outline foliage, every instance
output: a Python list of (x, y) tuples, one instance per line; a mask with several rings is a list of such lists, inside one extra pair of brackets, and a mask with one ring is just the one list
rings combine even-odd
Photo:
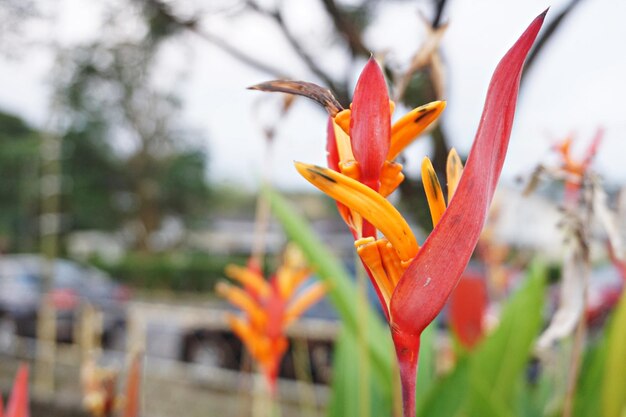
[[(175, 32), (159, 27), (153, 12), (131, 5), (128, 11), (110, 10), (113, 17), (105, 22), (100, 39), (60, 52), (55, 85), (58, 104), (67, 116), (69, 128), (67, 136), (75, 152), (85, 152), (86, 159), (72, 159), (66, 167), (77, 181), (76, 191), (71, 193), (75, 203), (85, 211), (70, 206), (77, 214), (77, 227), (111, 228), (122, 221), (131, 222), (137, 250), (151, 251), (150, 238), (160, 228), (164, 217), (174, 215), (191, 222), (206, 214), (209, 206), (209, 186), (206, 180), (207, 168), (206, 152), (197, 142), (197, 137), (181, 127), (178, 121), (179, 102), (175, 94), (156, 82), (154, 75), (161, 44)], [(120, 30), (127, 22), (122, 15), (146, 30), (118, 37)], [(109, 213), (98, 220), (89, 217), (90, 208)], [(101, 170), (88, 173), (90, 158), (96, 156), (95, 164)], [(86, 196), (93, 191), (94, 197)]]
[(39, 140), (38, 133), (18, 117), (5, 113), (0, 113), (0, 235), (3, 240), (0, 244), (0, 250), (33, 250), (37, 233), (35, 220), (39, 210), (38, 200), (39, 192), (38, 162), (39, 154)]
[(173, 253), (169, 254), (157, 254), (129, 253), (117, 262), (110, 262), (99, 259), (93, 259), (92, 264), (108, 272), (116, 279), (137, 288), (156, 289), (164, 289), (176, 291), (212, 291), (216, 283), (223, 278), (224, 267), (231, 263), (245, 264), (246, 257), (240, 256), (207, 255), (198, 253), (192, 254)]

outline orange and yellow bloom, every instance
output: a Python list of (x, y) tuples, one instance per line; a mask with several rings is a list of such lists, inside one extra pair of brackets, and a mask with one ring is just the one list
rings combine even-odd
[(343, 110), (331, 93), (310, 83), (277, 81), (261, 84), (252, 88), (267, 91), (280, 91), (307, 96), (324, 105), (330, 114), (327, 138), (328, 168), (296, 162), (296, 168), (308, 181), (337, 201), (339, 212), (354, 236), (356, 249), (376, 290), (390, 327), (400, 368), (405, 416), (415, 417), (415, 387), (420, 338), (422, 332), (441, 310), (464, 270), (477, 243), (503, 166), (512, 126), (523, 63), (542, 25), (546, 12), (536, 18), (500, 62), (491, 80), (481, 120), (465, 168), (454, 150), (449, 154), (447, 166), (447, 201), (431, 162), (426, 158), (421, 165), (422, 178), (434, 228), (421, 246), (405, 220), (386, 197), (403, 181), (402, 166), (394, 161), (398, 154), (440, 114), (446, 104), (438, 101), (417, 108), (391, 126), (394, 103), (390, 101), (383, 73), (375, 61), (371, 58), (359, 77), (350, 110)]
[(228, 322), (234, 333), (238, 336), (259, 366), (264, 374), (272, 393), (275, 392), (277, 378), (281, 361), (288, 347), (288, 341), (284, 330), (299, 317), (307, 309), (323, 297), (326, 291), (324, 284), (317, 282), (306, 287), (301, 286), (310, 276), (311, 272), (303, 263), (294, 248), (289, 248), (286, 253), (284, 263), (269, 280), (265, 280), (258, 267), (252, 264), (245, 267), (233, 265), (228, 266), (225, 272), (228, 277), (241, 284), (241, 287), (221, 282), (217, 286), (215, 291), (243, 312), (245, 316), (228, 315)]
[(462, 274), (478, 241), (503, 165), (512, 125), (521, 72), (525, 58), (543, 22), (545, 12), (537, 18), (501, 61), (492, 78), (479, 128), (465, 168), (454, 150), (449, 155), (447, 166), (447, 200), (430, 161), (426, 157), (421, 165), (422, 178), (434, 228), (432, 232), (421, 246), (403, 217), (386, 198), (403, 180), (402, 167), (394, 161), (397, 155), (440, 114), (445, 106), (444, 102), (434, 102), (416, 109), (391, 126), (391, 114), (394, 104), (390, 102), (383, 73), (373, 58), (367, 63), (357, 83), (351, 108), (331, 115), (328, 131), (328, 169), (298, 162), (295, 167), (307, 180), (337, 201), (340, 213), (355, 237), (355, 247), (376, 289), (391, 330), (399, 363), (402, 382), (405, 416), (414, 416), (415, 378), (421, 333), (440, 311)]

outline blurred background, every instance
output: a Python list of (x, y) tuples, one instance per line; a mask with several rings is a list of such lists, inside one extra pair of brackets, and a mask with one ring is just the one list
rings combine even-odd
[[(551, 182), (527, 198), (520, 193), (538, 164), (558, 164), (554, 144), (572, 136), (574, 154), (581, 159), (600, 128), (604, 135), (592, 167), (603, 178), (611, 206), (618, 207), (619, 191), (626, 179), (624, 159), (626, 60), (623, 53), (625, 3), (606, 0), (525, 1), (397, 0), (210, 0), (2, 0), (0, 7), (0, 337), (2, 389), (8, 388), (19, 358), (38, 362), (33, 394), (37, 404), (59, 408), (61, 415), (80, 413), (79, 366), (97, 349), (102, 363), (123, 368), (126, 352), (137, 348), (146, 352), (145, 398), (145, 416), (176, 416), (182, 405), (194, 404), (186, 415), (246, 415), (251, 400), (224, 402), (224, 398), (242, 399), (242, 387), (255, 383), (238, 372), (252, 367), (223, 318), (228, 307), (214, 297), (213, 288), (228, 263), (244, 264), (258, 243), (258, 189), (265, 182), (285, 193), (313, 225), (320, 237), (348, 264), (352, 263), (353, 244), (331, 201), (312, 188), (293, 170), (293, 160), (325, 165), (326, 112), (310, 101), (245, 90), (253, 84), (280, 78), (309, 81), (331, 89), (345, 108), (363, 65), (372, 53), (385, 68), (400, 115), (416, 106), (441, 98), (449, 103), (438, 125), (401, 156), (408, 179), (394, 197), (414, 225), (431, 230), (418, 174), (421, 158), (429, 154), (438, 172), (443, 173), (447, 151), (454, 146), (465, 158), (478, 124), (488, 81), (499, 59), (536, 14), (551, 6), (546, 24), (523, 73), (518, 110), (492, 227), (494, 244), (511, 247), (517, 256), (507, 259), (515, 267), (539, 251), (551, 262), (560, 263), (563, 236), (559, 233), (561, 189)], [(287, 416), (305, 409), (312, 415), (322, 415), (328, 400), (333, 341), (340, 324), (326, 300), (289, 331), (294, 342), (281, 372)], [(279, 225), (270, 220), (262, 245), (270, 270), (287, 241)], [(617, 272), (604, 268), (598, 285), (612, 289), (619, 280)], [(600, 249), (594, 259), (607, 266), (607, 253)]]

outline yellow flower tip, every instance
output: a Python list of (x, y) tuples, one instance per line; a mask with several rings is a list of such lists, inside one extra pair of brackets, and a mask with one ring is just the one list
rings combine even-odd
[(387, 239), (379, 239), (376, 244), (377, 244), (383, 265), (387, 276), (391, 283), (394, 290), (404, 272), (404, 271), (397, 253)]
[(354, 244), (355, 248), (358, 250), (360, 247), (368, 245), (376, 241), (374, 237), (362, 237), (355, 241)]
[(356, 160), (349, 160), (344, 162), (339, 162), (339, 168), (341, 173), (357, 181), (359, 181), (360, 174), (359, 165)]
[(387, 160), (393, 160), (411, 143), (422, 133), (437, 119), (446, 106), (446, 101), (435, 101), (416, 108), (402, 117), (392, 126), (391, 133), (391, 142), (389, 151), (387, 156)]
[[(355, 160), (353, 152), (351, 143), (351, 139), (349, 135), (337, 122), (333, 121), (333, 128), (335, 135), (335, 139), (339, 161), (344, 163), (351, 160)], [(348, 122), (349, 125), (349, 119)]]
[(255, 292), (262, 297), (268, 296), (270, 289), (269, 285), (262, 275), (255, 271), (248, 268), (242, 267), (234, 264), (230, 264), (225, 269), (226, 276), (248, 288)]
[(436, 226), (446, 209), (446, 205), (441, 187), (435, 171), (429, 158), (425, 157), (422, 162), (421, 171), (422, 177), (422, 181), (430, 210), (433, 227)]
[(283, 265), (290, 268), (296, 269), (305, 268), (306, 266), (306, 261), (304, 255), (299, 247), (295, 243), (289, 242), (286, 246), (283, 257)]
[(336, 114), (333, 120), (346, 134), (349, 134), (350, 126), (351, 110), (349, 109), (345, 109)]
[(299, 317), (310, 307), (321, 299), (327, 293), (328, 287), (325, 283), (317, 282), (310, 286), (300, 293), (290, 304), (286, 311), (284, 325), (288, 325)]
[(454, 148), (452, 148), (448, 155), (446, 167), (447, 188), (448, 192), (448, 204), (449, 204), (456, 190), (462, 174), (463, 170), (463, 165), (461, 160), (458, 154)]
[(317, 166), (297, 163), (296, 168), (307, 180), (332, 198), (338, 201), (367, 220), (387, 238), (398, 252), (400, 258), (404, 260), (414, 257), (419, 249), (416, 239), (406, 221), (393, 205), (377, 192), (363, 184), (335, 171)]
[(355, 244), (357, 249), (357, 253), (365, 265), (366, 265), (375, 281), (386, 304), (387, 308), (389, 307), (390, 299), (395, 287), (385, 270), (382, 257), (381, 256), (377, 242), (373, 237), (359, 239)]
[(380, 187), (379, 192), (382, 196), (386, 197), (396, 190), (398, 186), (402, 183), (405, 177), (402, 171), (403, 165), (398, 163), (386, 160), (381, 171), (380, 183)]

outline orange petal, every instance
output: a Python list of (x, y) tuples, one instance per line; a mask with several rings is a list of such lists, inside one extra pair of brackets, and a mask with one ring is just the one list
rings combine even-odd
[(376, 242), (381, 258), (386, 274), (394, 289), (403, 274), (406, 267), (402, 266), (401, 261), (396, 252), (388, 241), (387, 239), (380, 239)]
[(316, 283), (308, 287), (297, 296), (288, 307), (285, 313), (284, 325), (287, 326), (295, 320), (306, 310), (321, 299), (327, 293), (327, 287), (324, 283), (316, 282)]
[(435, 101), (419, 107), (406, 114), (393, 125), (391, 129), (391, 143), (386, 160), (392, 161), (429, 126), (432, 122), (436, 120), (446, 106), (446, 102), (442, 101)]
[(241, 283), (245, 287), (249, 287), (261, 297), (266, 297), (269, 293), (270, 289), (269, 285), (262, 275), (250, 269), (231, 264), (226, 267), (225, 274), (230, 278)]
[(385, 271), (382, 259), (378, 247), (374, 238), (373, 237), (361, 238), (355, 242), (357, 253), (369, 270), (371, 277), (375, 280), (380, 293), (382, 296), (386, 305), (385, 307), (388, 308), (390, 300), (394, 290), (394, 286), (387, 275)]
[(304, 178), (334, 199), (340, 202), (361, 215), (385, 236), (390, 241), (402, 260), (408, 260), (414, 257), (419, 249), (416, 239), (406, 221), (391, 203), (371, 188), (335, 171), (317, 166), (295, 162), (296, 168)]
[(386, 161), (381, 172), (380, 184), (380, 188), (379, 193), (384, 197), (386, 197), (392, 193), (401, 184), (405, 177), (402, 172), (403, 165), (395, 162)]
[(217, 294), (228, 300), (232, 304), (238, 307), (247, 314), (249, 315), (251, 321), (256, 324), (261, 325), (266, 322), (267, 317), (265, 312), (243, 289), (219, 281), (215, 288)]
[(333, 119), (334, 123), (336, 123), (342, 130), (346, 135), (348, 135), (350, 130), (350, 126), (351, 110), (349, 109), (345, 109), (336, 114), (336, 115)]

